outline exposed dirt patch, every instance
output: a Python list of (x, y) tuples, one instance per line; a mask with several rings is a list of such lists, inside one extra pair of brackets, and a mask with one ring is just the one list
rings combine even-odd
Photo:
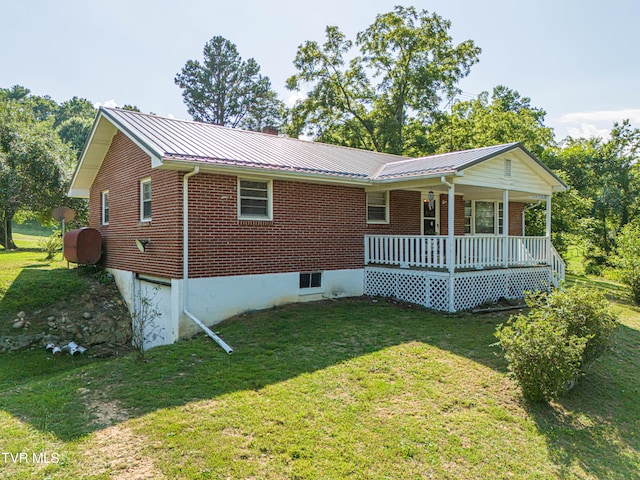
[[(162, 479), (167, 478), (155, 466), (152, 459), (143, 453), (144, 446), (148, 444), (148, 439), (142, 438), (136, 434), (127, 426), (122, 423), (96, 432), (85, 449), (82, 461), (82, 467), (85, 472), (95, 475), (108, 474), (110, 479), (123, 480), (131, 480)], [(99, 457), (94, 453), (99, 452)]]
[(132, 417), (129, 412), (121, 406), (117, 400), (113, 399), (108, 399), (102, 390), (92, 390), (85, 388), (80, 388), (76, 391), (81, 396), (86, 409), (94, 418), (92, 424), (101, 427), (110, 426), (127, 420)]

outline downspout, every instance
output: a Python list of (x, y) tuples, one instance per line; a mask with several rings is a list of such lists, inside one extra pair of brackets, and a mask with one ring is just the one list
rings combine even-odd
[(183, 180), (183, 313), (195, 323), (212, 339), (229, 354), (233, 353), (233, 349), (193, 314), (188, 310), (188, 289), (189, 269), (188, 250), (189, 242), (188, 233), (189, 229), (188, 200), (188, 179), (193, 176), (199, 174), (199, 167), (195, 165), (194, 170), (184, 175)]

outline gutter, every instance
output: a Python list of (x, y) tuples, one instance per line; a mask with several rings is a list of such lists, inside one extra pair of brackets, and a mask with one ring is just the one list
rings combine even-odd
[(189, 178), (199, 173), (199, 166), (195, 166), (192, 171), (184, 175), (183, 180), (183, 313), (196, 324), (214, 341), (230, 355), (234, 350), (192, 313), (188, 310), (188, 287), (189, 271), (188, 248), (189, 244), (188, 233), (189, 222), (188, 207), (188, 182)]

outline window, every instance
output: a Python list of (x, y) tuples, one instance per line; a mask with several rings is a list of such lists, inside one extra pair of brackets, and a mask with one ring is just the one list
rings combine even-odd
[(388, 192), (371, 192), (367, 194), (367, 223), (388, 223)]
[(495, 202), (487, 202), (475, 201), (475, 234), (495, 234)]
[(243, 219), (271, 220), (272, 190), (271, 181), (267, 181), (247, 180), (239, 179), (238, 186), (238, 217)]
[(504, 207), (502, 202), (476, 201), (465, 201), (464, 217), (465, 225), (465, 234), (497, 234), (503, 234), (504, 228)]
[(109, 192), (110, 191), (106, 190), (101, 192), (101, 201), (102, 221), (102, 225), (109, 225)]
[(466, 200), (464, 203), (464, 234), (472, 234), (472, 220), (473, 216), (472, 209), (472, 201)]
[(140, 181), (140, 217), (141, 221), (150, 221), (152, 212), (152, 201), (151, 182), (151, 178), (147, 178)]
[(317, 288), (321, 287), (322, 272), (314, 272), (312, 273), (300, 273), (300, 289)]

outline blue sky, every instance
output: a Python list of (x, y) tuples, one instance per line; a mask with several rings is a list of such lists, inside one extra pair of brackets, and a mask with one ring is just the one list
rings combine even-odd
[(637, 0), (534, 0), (464, 0), (405, 1), (365, 0), (324, 0), (320, 2), (281, 0), (240, 0), (220, 2), (209, 0), (111, 0), (107, 2), (91, 0), (0, 0), (2, 15), (0, 34), (0, 88), (20, 84), (39, 95), (49, 94), (58, 103), (77, 95), (98, 104), (135, 104), (143, 111), (189, 119), (174, 77), (188, 59), (201, 59), (203, 46), (212, 36), (221, 35), (234, 42), (243, 58), (254, 57), (285, 101), (291, 95), (284, 87), (285, 79), (295, 72), (292, 63), (298, 45), (307, 40), (323, 40), (325, 25), (338, 25), (350, 39), (373, 22), (376, 14), (391, 10), (396, 3), (433, 11), (452, 21), (451, 33), (456, 43), (470, 38), (483, 49), (479, 62), (460, 86), (468, 98), (501, 83), (531, 98), (533, 105), (547, 110), (547, 124), (555, 128), (557, 138), (605, 134), (616, 120), (631, 118), (633, 126), (640, 127), (640, 43), (637, 36), (640, 4)]

